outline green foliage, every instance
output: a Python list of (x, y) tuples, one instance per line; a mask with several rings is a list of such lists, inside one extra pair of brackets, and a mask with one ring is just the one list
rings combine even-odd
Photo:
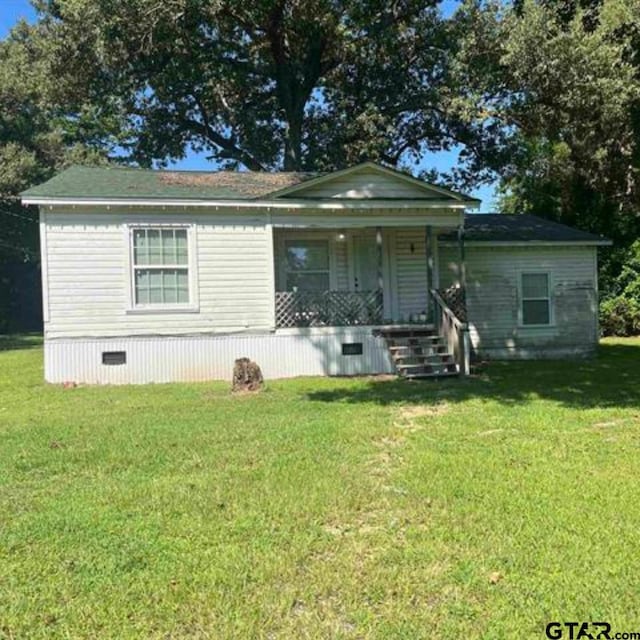
[(1, 636), (36, 640), (66, 638), (222, 638), (227, 639), (288, 638), (395, 639), (543, 637), (547, 621), (606, 619), (619, 631), (637, 629), (637, 589), (632, 585), (639, 572), (640, 506), (637, 473), (640, 340), (606, 341), (596, 361), (491, 363), (480, 378), (423, 384), (365, 379), (304, 379), (270, 382), (264, 394), (232, 396), (227, 383), (62, 388), (42, 383), (42, 352), (32, 340), (0, 341), (0, 544)]
[(601, 329), (604, 335), (625, 336), (640, 335), (640, 240), (636, 240), (627, 250), (622, 251), (616, 256), (617, 268), (614, 267), (616, 276), (604, 282), (606, 294), (600, 305), (600, 321)]
[(5, 40), (0, 41), (0, 333), (21, 328), (33, 328), (41, 315), (36, 307), (40, 297), (34, 278), (39, 257), (37, 211), (36, 207), (24, 209), (19, 202), (19, 192), (50, 177), (57, 171), (72, 163), (101, 164), (115, 147), (120, 128), (108, 111), (109, 100), (100, 101), (101, 107), (93, 106), (86, 82), (91, 75), (76, 68), (74, 77), (69, 67), (63, 74), (52, 63), (55, 58), (52, 52), (61, 53), (69, 50), (65, 43), (48, 39), (45, 25), (30, 26), (20, 22)]
[[(476, 86), (477, 109), (475, 117), (482, 121), (494, 118), (504, 133), (502, 152), (480, 149), (477, 164), (494, 169), (501, 177), (502, 207), (507, 212), (528, 212), (558, 220), (626, 242), (640, 231), (637, 214), (640, 197), (638, 182), (640, 90), (640, 76), (636, 56), (640, 19), (640, 3), (636, 0), (603, 0), (599, 2), (542, 2), (523, 0), (513, 10), (484, 7), (484, 21), (469, 22), (467, 39), (473, 44), (481, 36), (488, 42), (478, 54), (470, 45), (462, 48), (461, 68), (466, 72), (465, 83)], [(477, 80), (482, 68), (489, 68), (490, 73)], [(475, 77), (468, 70), (476, 70)]]
[(398, 2), (347, 0), (267, 0), (256, 2), (193, 0), (186, 2), (147, 0), (115, 4), (109, 0), (40, 1), (42, 33), (46, 35), (48, 65), (75, 89), (79, 72), (93, 79), (87, 86), (94, 102), (109, 96), (111, 105), (118, 105), (130, 128), (126, 146), (132, 160), (144, 164), (183, 157), (189, 149), (209, 152), (213, 159), (230, 167), (243, 166), (253, 169), (321, 169), (343, 167), (364, 158), (381, 158), (395, 164), (409, 153), (445, 147), (452, 142), (446, 115), (448, 66), (455, 41), (438, 9), (439, 1), (402, 0)]
[(468, 119), (479, 126), (494, 127), (488, 144), (468, 148), (470, 161), (457, 178), (470, 183), (478, 176), (499, 176), (501, 209), (508, 213), (532, 213), (612, 238), (615, 246), (600, 253), (601, 292), (605, 298), (624, 296), (617, 306), (610, 302), (604, 306), (603, 327), (614, 317), (613, 306), (626, 317), (632, 316), (638, 296), (621, 293), (619, 281), (630, 255), (628, 248), (640, 234), (640, 2), (636, 0), (519, 0), (512, 5), (471, 0), (460, 10), (461, 43), (454, 70)]
[(637, 298), (628, 298), (622, 295), (603, 300), (600, 304), (600, 324), (601, 332), (606, 336), (634, 336), (640, 334), (640, 300)]

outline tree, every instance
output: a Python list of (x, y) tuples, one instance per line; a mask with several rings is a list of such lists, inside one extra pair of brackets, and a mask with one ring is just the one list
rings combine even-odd
[(631, 255), (629, 246), (640, 234), (640, 185), (637, 178), (640, 167), (640, 2), (633, 0), (520, 0), (510, 7), (497, 2), (468, 1), (458, 14), (462, 42), (454, 67), (467, 117), (481, 125), (494, 127), (499, 133), (489, 136), (490, 144), (472, 149), (470, 162), (462, 173), (462, 179), (480, 175), (479, 170), (499, 178), (502, 211), (514, 213), (533, 213), (613, 238), (614, 249), (601, 252), (601, 292), (614, 291), (618, 277)]
[[(522, 1), (506, 13), (495, 6), (483, 7), (474, 2), (465, 9), (469, 28), (466, 38), (476, 42), (483, 37), (490, 58), (463, 48), (465, 81), (474, 87), (478, 105), (474, 117), (496, 123), (502, 128), (505, 145), (502, 154), (483, 153), (476, 161), (500, 174), (504, 208), (509, 211), (531, 212), (620, 238), (624, 237), (635, 224), (640, 194), (638, 182), (640, 128), (640, 80), (637, 56), (640, 4), (635, 0), (609, 0), (574, 2), (570, 0)], [(483, 68), (489, 70), (479, 83), (476, 79)], [(474, 25), (470, 22), (479, 12), (483, 17)]]
[[(37, 314), (38, 295), (36, 289), (39, 254), (37, 209), (21, 207), (19, 193), (33, 184), (44, 181), (69, 164), (105, 162), (115, 138), (109, 134), (120, 127), (107, 126), (107, 120), (98, 118), (93, 107), (83, 102), (82, 79), (73, 85), (56, 82), (49, 73), (47, 51), (51, 45), (37, 27), (32, 27), (23, 22), (16, 25), (9, 37), (0, 43), (0, 324), (0, 333), (12, 330), (37, 327), (29, 317), (22, 318), (25, 325), (15, 325), (17, 300), (22, 296), (22, 301), (27, 303), (29, 313)], [(33, 287), (32, 302), (24, 292), (30, 283)]]
[(208, 152), (215, 161), (229, 167), (243, 166), (255, 170), (281, 168), (288, 170), (338, 168), (365, 158), (382, 159), (394, 164), (429, 149), (448, 147), (458, 136), (455, 124), (447, 121), (448, 104), (447, 78), (452, 43), (447, 22), (438, 11), (439, 0), (258, 0), (249, 4), (230, 0), (139, 0), (130, 3), (111, 0), (39, 0), (40, 27), (48, 32), (50, 41), (66, 42), (70, 47), (53, 51), (51, 63), (59, 77), (90, 69), (94, 77), (92, 104), (106, 96), (117, 97), (130, 129), (125, 147), (131, 160), (144, 165), (183, 157), (189, 149)]

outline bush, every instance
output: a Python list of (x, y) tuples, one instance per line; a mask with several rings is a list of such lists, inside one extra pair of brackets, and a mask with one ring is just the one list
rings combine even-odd
[(600, 326), (602, 334), (606, 336), (630, 336), (640, 334), (640, 303), (637, 298), (628, 298), (620, 294), (619, 296), (602, 301), (600, 305)]

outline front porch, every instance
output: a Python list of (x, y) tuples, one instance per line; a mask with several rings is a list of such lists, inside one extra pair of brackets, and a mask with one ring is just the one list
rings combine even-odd
[[(413, 372), (418, 377), (452, 373), (453, 357), (457, 363), (456, 371), (468, 372), (468, 334), (464, 312), (464, 254), (463, 235), (459, 232), (457, 279), (443, 291), (440, 287), (438, 232), (452, 230), (427, 227), (382, 227), (347, 229), (274, 229), (275, 299), (275, 324), (278, 331), (357, 327), (383, 340), (399, 373)], [(433, 351), (425, 341), (436, 339), (439, 348)]]
[[(424, 227), (384, 227), (348, 229), (274, 229), (275, 309), (275, 328), (345, 326), (410, 325), (434, 322), (436, 304), (429, 292), (433, 289), (441, 291), (438, 237), (440, 232), (452, 229), (428, 226)], [(463, 241), (461, 233), (454, 281), (448, 276), (443, 283), (445, 288), (463, 290), (465, 273)], [(463, 306), (463, 296), (458, 295), (457, 309)]]

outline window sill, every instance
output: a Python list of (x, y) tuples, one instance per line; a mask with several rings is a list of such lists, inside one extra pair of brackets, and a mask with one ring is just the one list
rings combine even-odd
[(549, 324), (518, 324), (517, 327), (520, 330), (530, 330), (528, 329), (535, 330), (555, 329), (558, 327), (554, 322)]
[(187, 305), (182, 306), (164, 306), (142, 307), (136, 307), (126, 309), (126, 315), (148, 315), (171, 314), (191, 314), (200, 312), (199, 306)]

